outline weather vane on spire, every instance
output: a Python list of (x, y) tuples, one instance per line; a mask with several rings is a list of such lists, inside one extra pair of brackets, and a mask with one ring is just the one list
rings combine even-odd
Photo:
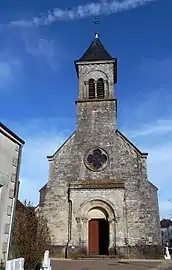
[(96, 16), (94, 19), (94, 24), (96, 25), (100, 24), (99, 17)]
[[(98, 16), (94, 17), (94, 25), (99, 25), (100, 24), (100, 21)], [(96, 29), (96, 31), (95, 31), (96, 33), (95, 33), (95, 38), (98, 38), (99, 36), (98, 36), (98, 32), (97, 29)], [(97, 28), (97, 27), (96, 28)]]

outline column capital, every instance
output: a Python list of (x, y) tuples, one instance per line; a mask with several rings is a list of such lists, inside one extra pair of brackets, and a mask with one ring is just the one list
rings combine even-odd
[(80, 223), (81, 219), (80, 217), (76, 217), (76, 222), (79, 223)]
[(87, 223), (88, 219), (87, 217), (82, 217), (81, 219), (83, 223)]
[(110, 223), (114, 223), (115, 221), (114, 217), (112, 220), (112, 218), (108, 218), (108, 222)]

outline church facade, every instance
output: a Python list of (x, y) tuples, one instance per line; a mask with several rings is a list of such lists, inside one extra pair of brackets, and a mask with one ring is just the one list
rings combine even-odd
[(148, 153), (143, 153), (132, 144), (116, 127), (117, 102), (115, 96), (114, 86), (117, 81), (117, 59), (112, 57), (103, 46), (97, 34), (90, 46), (81, 58), (75, 62), (78, 79), (78, 98), (76, 102), (76, 130), (68, 139), (52, 156), (47, 156), (50, 164), (48, 183), (40, 191), (40, 210), (47, 219), (51, 231), (52, 251), (54, 255), (74, 256), (89, 255), (114, 255), (118, 257), (138, 257), (153, 258), (161, 256), (161, 238), (157, 189), (152, 183), (148, 181), (146, 163)]

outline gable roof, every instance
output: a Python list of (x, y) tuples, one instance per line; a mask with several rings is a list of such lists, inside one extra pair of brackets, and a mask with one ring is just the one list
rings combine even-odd
[(44, 189), (46, 188), (47, 184), (47, 182), (39, 191), (39, 192)]
[(128, 139), (118, 130), (116, 130), (117, 134), (119, 134), (123, 139), (127, 141), (127, 143), (131, 145), (141, 156), (143, 156), (147, 157), (148, 155), (148, 153), (144, 153), (139, 150), (132, 142)]
[(156, 189), (154, 190), (158, 191), (158, 187), (153, 184), (152, 182), (148, 181), (149, 184), (151, 188)]
[(47, 156), (47, 159), (50, 161), (56, 154), (57, 153), (61, 150), (59, 149), (62, 149), (63, 146), (75, 135), (76, 131), (74, 131), (68, 139), (59, 147), (53, 155), (49, 156)]
[[(119, 134), (122, 138), (123, 136), (123, 139), (127, 141), (127, 143), (131, 145), (141, 156), (143, 156), (147, 157), (148, 155), (148, 153), (144, 153), (142, 152), (130, 141), (118, 130), (116, 130), (117, 134)], [(47, 156), (48, 160), (51, 160), (56, 154), (56, 152), (57, 154), (68, 141), (69, 143), (70, 138), (71, 140), (74, 135), (75, 135), (76, 131), (74, 131), (68, 139), (59, 147), (53, 155), (49, 156)]]

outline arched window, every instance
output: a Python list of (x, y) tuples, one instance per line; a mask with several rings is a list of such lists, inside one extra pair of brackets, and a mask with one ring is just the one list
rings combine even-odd
[(97, 98), (103, 99), (104, 97), (104, 82), (102, 78), (99, 78), (97, 82)]
[(89, 99), (91, 99), (95, 98), (95, 83), (94, 79), (89, 79)]

